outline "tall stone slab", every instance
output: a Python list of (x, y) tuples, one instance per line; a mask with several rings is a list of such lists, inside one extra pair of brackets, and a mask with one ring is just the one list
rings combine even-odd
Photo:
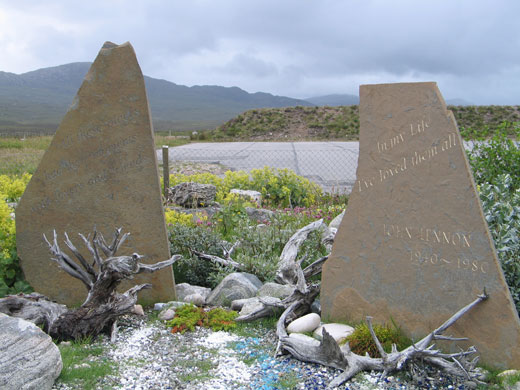
[[(118, 46), (108, 41), (99, 52), (34, 175), (29, 183), (16, 211), (17, 245), (25, 277), (35, 290), (61, 303), (70, 304), (83, 303), (87, 291), (81, 282), (69, 276), (50, 260), (49, 250), (42, 237), (43, 233), (51, 238), (55, 229), (62, 243), (65, 231), (87, 259), (91, 258), (77, 233), (89, 234), (95, 226), (109, 241), (116, 227), (132, 234), (118, 254), (130, 254), (134, 252), (147, 256), (143, 261), (149, 263), (169, 259), (169, 248), (162, 204), (151, 120), (143, 76), (132, 47), (128, 42)], [(166, 301), (175, 298), (173, 271), (169, 268), (150, 274), (136, 277), (131, 283), (122, 284), (121, 290), (138, 283), (152, 283), (153, 289), (142, 291), (139, 295), (141, 302)]]
[(435, 83), (366, 85), (360, 87), (360, 151), (356, 185), (352, 192), (345, 215), (337, 233), (331, 255), (323, 269), (321, 300), (323, 318), (360, 321), (370, 314), (376, 321), (390, 324), (391, 318), (416, 340), (437, 327), (462, 307), (474, 300), (485, 288), (490, 298), (460, 320), (452, 329), (453, 334), (468, 337), (480, 352), (482, 361), (500, 367), (520, 367), (520, 324), (490, 236), (453, 114), (449, 111)]

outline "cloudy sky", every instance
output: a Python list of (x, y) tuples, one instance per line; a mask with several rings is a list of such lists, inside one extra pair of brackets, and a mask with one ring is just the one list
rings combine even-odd
[(163, 0), (91, 0), (85, 1), (63, 0), (0, 0), (0, 70), (17, 73), (73, 62), (93, 60), (105, 40), (120, 43), (130, 41), (133, 45), (144, 74), (185, 85), (210, 85), (237, 86), (251, 92), (259, 91), (299, 98), (338, 93), (357, 94), (359, 84), (418, 81), (437, 81), (445, 99), (460, 98), (475, 104), (520, 104), (520, 1), (516, 0)]

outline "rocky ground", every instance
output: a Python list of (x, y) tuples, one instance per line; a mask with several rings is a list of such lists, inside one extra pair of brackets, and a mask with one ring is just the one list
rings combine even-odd
[[(103, 346), (104, 352), (85, 365), (94, 364), (94, 360), (108, 359), (117, 363), (118, 369), (114, 369), (112, 373), (101, 378), (94, 387), (98, 389), (194, 389), (213, 389), (217, 390), (248, 389), (270, 390), (275, 389), (323, 389), (340, 371), (313, 364), (303, 363), (288, 356), (274, 357), (277, 341), (274, 329), (256, 325), (241, 326), (234, 332), (216, 332), (203, 328), (181, 334), (173, 334), (162, 322), (145, 317), (127, 316), (121, 321), (117, 341), (112, 345), (106, 337), (93, 343)], [(349, 390), (373, 389), (468, 389), (477, 387), (472, 383), (465, 383), (446, 376), (436, 370), (416, 367), (413, 373), (400, 374), (380, 380), (377, 373), (363, 373), (341, 387)], [(65, 390), (83, 388), (82, 383), (65, 383), (58, 380), (52, 389)]]

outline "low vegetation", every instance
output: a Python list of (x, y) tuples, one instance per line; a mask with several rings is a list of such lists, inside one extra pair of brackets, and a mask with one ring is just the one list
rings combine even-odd
[(25, 139), (17, 138), (0, 138), (0, 175), (19, 176), (25, 173), (34, 173), (45, 151), (49, 146), (53, 136), (45, 136), (43, 137), (30, 137)]
[(29, 174), (25, 174), (20, 177), (12, 176), (0, 175), (0, 297), (4, 296), (10, 293), (21, 292), (31, 292), (30, 286), (24, 280), (22, 271), (19, 264), (16, 247), (16, 234), (15, 221), (12, 214), (15, 211), (9, 206), (7, 202), (15, 202), (20, 198), (31, 176)]
[(520, 106), (447, 106), (453, 112), (464, 139), (487, 139), (504, 130), (509, 137), (518, 137), (518, 124), (520, 121)]
[[(368, 353), (370, 357), (381, 357), (379, 353), (376, 345), (370, 333), (368, 325), (363, 322), (363, 323), (356, 325), (354, 332), (346, 339), (350, 346), (352, 351), (353, 352), (359, 355), (364, 355)], [(392, 344), (396, 345), (398, 350), (402, 350), (411, 345), (411, 340), (405, 336), (399, 327), (395, 323), (391, 326), (374, 324), (373, 328), (376, 335), (382, 345), (385, 352), (389, 353), (391, 352)]]
[(485, 217), (488, 224), (507, 283), (518, 312), (520, 313), (520, 239), (518, 235), (520, 228), (520, 148), (508, 137), (506, 132), (501, 128), (488, 142), (478, 143), (467, 155), (472, 168), (475, 181), (478, 187)]
[[(261, 141), (265, 140), (274, 141), (299, 140), (357, 140), (359, 136), (359, 114), (357, 105), (350, 106), (330, 107), (297, 107), (249, 110), (232, 119), (206, 135), (206, 138), (217, 140), (254, 140)], [(453, 112), (464, 139), (469, 140), (488, 138), (501, 131), (505, 131), (508, 137), (518, 137), (518, 124), (520, 120), (520, 106), (447, 106)]]
[(283, 108), (257, 109), (247, 111), (230, 120), (209, 134), (215, 140), (273, 140), (277, 141), (319, 139), (332, 139), (353, 140), (358, 139), (359, 131), (359, 123), (358, 106), (324, 107), (308, 107), (299, 106)]
[(323, 192), (320, 186), (301, 176), (297, 175), (290, 169), (276, 169), (268, 167), (258, 169), (254, 169), (249, 173), (242, 171), (226, 171), (223, 178), (214, 174), (206, 173), (187, 175), (179, 173), (179, 174), (170, 175), (170, 187), (185, 182), (194, 182), (215, 185), (217, 189), (216, 202), (228, 203), (234, 199), (234, 195), (229, 193), (231, 189), (255, 190), (262, 194), (264, 202), (263, 207), (288, 207), (309, 206), (317, 203), (321, 196), (323, 196)]
[(104, 352), (104, 348), (98, 345), (96, 346), (92, 345), (91, 339), (87, 339), (77, 342), (59, 344), (59, 348), (62, 358), (63, 368), (58, 379), (59, 382), (67, 385), (86, 390), (96, 389), (100, 380), (108, 375), (113, 375), (117, 373), (117, 364), (107, 358), (103, 358)]
[(171, 333), (183, 333), (186, 331), (193, 331), (197, 326), (210, 328), (214, 331), (219, 331), (221, 330), (228, 331), (235, 328), (236, 324), (234, 320), (237, 316), (237, 312), (223, 309), (224, 308), (216, 308), (206, 311), (203, 308), (197, 307), (191, 304), (185, 304), (175, 310), (175, 317), (166, 323), (167, 326), (172, 328)]

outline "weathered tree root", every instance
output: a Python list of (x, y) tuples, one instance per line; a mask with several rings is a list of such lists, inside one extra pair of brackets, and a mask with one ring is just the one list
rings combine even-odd
[(91, 336), (95, 336), (101, 332), (110, 328), (119, 316), (131, 312), (137, 300), (137, 293), (143, 289), (150, 288), (152, 284), (143, 284), (135, 286), (123, 293), (117, 293), (116, 289), (122, 280), (131, 279), (134, 275), (142, 273), (151, 273), (171, 265), (182, 256), (176, 255), (167, 260), (153, 264), (143, 264), (138, 261), (143, 257), (135, 253), (130, 256), (114, 256), (129, 235), (127, 232), (121, 236), (121, 229), (116, 229), (111, 245), (107, 244), (103, 236), (95, 230), (92, 239), (79, 234), (93, 258), (93, 262), (89, 263), (73, 244), (65, 232), (65, 243), (77, 260), (77, 262), (61, 250), (57, 241), (57, 235), (55, 231), (52, 244), (44, 237), (56, 262), (68, 274), (82, 281), (88, 292), (86, 300), (78, 309), (68, 310), (64, 305), (60, 305), (39, 294), (21, 294), (0, 299), (0, 312), (25, 319), (42, 326), (47, 333), (58, 340), (76, 340)]
[[(302, 270), (301, 265), (301, 260), (297, 259), (298, 250), (302, 244), (311, 232), (326, 227), (322, 220), (317, 220), (298, 230), (287, 242), (280, 256), (276, 279), (279, 283), (289, 285), (294, 287), (293, 293), (287, 298), (280, 302), (275, 302), (274, 300), (260, 299), (261, 306), (256, 310), (249, 314), (237, 317), (235, 320), (241, 322), (252, 321), (273, 315), (273, 309), (280, 309), (284, 310), (294, 302), (301, 302), (296, 314), (302, 315), (310, 312), (310, 306), (320, 291), (319, 284), (308, 285), (310, 277), (321, 273), (322, 266), (329, 256), (324, 256)], [(231, 258), (232, 252), (240, 243), (236, 242), (229, 251), (224, 250), (226, 258), (221, 258), (217, 256), (209, 255), (192, 250), (193, 253), (203, 260), (207, 260), (225, 266), (231, 267), (239, 271), (243, 271), (246, 267), (242, 264), (237, 262)], [(330, 235), (326, 238), (330, 239)]]
[(460, 318), (475, 306), (488, 298), (486, 291), (475, 300), (460, 310), (439, 327), (418, 342), (400, 352), (394, 344), (391, 353), (385, 352), (373, 329), (371, 317), (367, 317), (367, 323), (374, 341), (382, 358), (372, 358), (368, 356), (360, 356), (351, 351), (348, 343), (340, 347), (334, 339), (324, 329), (323, 339), (319, 345), (288, 336), (285, 326), (298, 308), (300, 302), (295, 302), (286, 309), (279, 319), (277, 325), (277, 333), (279, 340), (279, 351), (288, 353), (302, 361), (317, 363), (339, 369), (344, 371), (329, 384), (328, 388), (334, 388), (344, 383), (362, 371), (381, 371), (383, 379), (388, 373), (404, 369), (410, 361), (424, 361), (437, 366), (444, 371), (452, 375), (461, 376), (471, 380), (479, 382), (477, 378), (478, 374), (474, 370), (478, 360), (478, 356), (472, 360), (468, 361), (468, 356), (478, 352), (472, 345), (468, 350), (450, 354), (446, 354), (435, 348), (434, 341), (438, 340), (459, 341), (468, 339), (443, 336), (444, 332)]

